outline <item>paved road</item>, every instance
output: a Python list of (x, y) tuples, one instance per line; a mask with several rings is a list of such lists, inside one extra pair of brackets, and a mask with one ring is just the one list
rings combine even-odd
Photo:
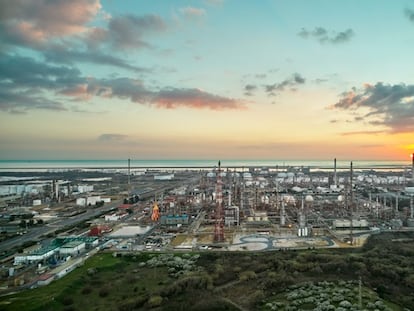
[[(66, 218), (61, 218), (43, 226), (30, 228), (26, 234), (8, 239), (4, 241), (0, 242), (0, 253), (29, 241), (34, 241), (39, 239), (42, 235), (46, 235), (64, 227), (73, 225), (91, 219), (96, 218), (98, 215), (108, 211), (118, 206), (123, 203), (123, 200), (118, 200), (97, 208), (89, 209), (84, 213)], [(176, 180), (156, 186), (151, 190), (144, 193), (141, 197), (143, 199), (148, 199), (154, 197), (155, 194), (159, 195), (184, 184), (185, 185), (191, 182), (196, 182), (197, 177), (192, 176), (183, 180)]]
[(74, 225), (81, 222), (85, 221), (89, 219), (96, 218), (100, 214), (108, 211), (116, 207), (123, 201), (119, 200), (103, 206), (88, 210), (84, 213), (70, 217), (66, 218), (59, 219), (49, 224), (44, 225), (40, 227), (36, 227), (30, 228), (26, 234), (19, 236), (14, 237), (4, 241), (0, 242), (0, 253), (14, 247), (21, 245), (26, 242), (31, 241), (38, 240), (42, 235), (46, 235), (64, 227)]

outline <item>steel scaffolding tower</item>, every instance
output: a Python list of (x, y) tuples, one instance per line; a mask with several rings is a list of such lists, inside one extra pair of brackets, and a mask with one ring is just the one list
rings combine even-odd
[(218, 165), (217, 177), (216, 190), (216, 204), (215, 219), (214, 242), (217, 243), (224, 242), (224, 222), (223, 199), (222, 185), (221, 172), (221, 164), (219, 160)]

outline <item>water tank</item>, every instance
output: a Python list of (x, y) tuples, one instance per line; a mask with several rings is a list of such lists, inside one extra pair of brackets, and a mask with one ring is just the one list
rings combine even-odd
[(313, 196), (311, 195), (306, 195), (305, 200), (307, 202), (313, 202), (314, 200)]

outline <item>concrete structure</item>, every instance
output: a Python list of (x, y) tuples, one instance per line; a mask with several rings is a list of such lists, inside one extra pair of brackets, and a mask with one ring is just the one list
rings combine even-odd
[(237, 226), (240, 224), (240, 214), (239, 207), (237, 206), (230, 206), (224, 210), (225, 225), (228, 226), (234, 225)]
[(78, 193), (82, 193), (91, 192), (94, 190), (94, 186), (92, 185), (78, 185), (76, 188)]
[(150, 226), (145, 226), (147, 227), (139, 226), (125, 226), (115, 231), (108, 235), (112, 238), (129, 238), (147, 234), (154, 227)]
[(76, 205), (81, 206), (86, 206), (86, 198), (82, 198), (84, 197), (80, 198), (77, 198), (76, 201)]
[(50, 246), (48, 247), (39, 249), (34, 251), (27, 254), (26, 254), (15, 256), (14, 261), (14, 265), (23, 264), (23, 263), (28, 264), (45, 260), (56, 254), (58, 251), (58, 246)]
[(348, 229), (352, 227), (353, 228), (363, 229), (367, 229), (369, 228), (369, 224), (367, 220), (363, 219), (360, 220), (354, 219), (352, 221), (348, 219), (337, 219), (333, 221), (333, 228), (336, 229)]
[(44, 286), (49, 284), (55, 279), (55, 275), (47, 273), (43, 273), (45, 274), (40, 275), (37, 281), (37, 284), (40, 286)]
[(174, 174), (168, 174), (166, 175), (156, 175), (154, 176), (154, 180), (163, 181), (169, 180), (173, 180), (174, 178)]
[(66, 243), (59, 248), (59, 254), (63, 256), (70, 256), (79, 254), (82, 251), (86, 248), (86, 243), (82, 241), (71, 241)]
[(164, 225), (170, 226), (173, 225), (186, 225), (189, 223), (189, 219), (188, 215), (184, 214), (182, 215), (162, 215), (161, 218), (161, 224)]
[(75, 241), (79, 241), (85, 243), (86, 248), (92, 248), (98, 244), (99, 242), (98, 238), (94, 237), (86, 236), (67, 236), (63, 237), (59, 237), (54, 240), (52, 244), (57, 246), (61, 248), (64, 244)]
[[(106, 215), (104, 217), (105, 221), (109, 222), (114, 221), (119, 221), (121, 219), (121, 215), (120, 215), (116, 213), (108, 215)], [(127, 215), (125, 214), (124, 214), (125, 216)]]
[(101, 197), (99, 196), (91, 196), (86, 198), (86, 205), (88, 206), (97, 205), (95, 204), (101, 201)]

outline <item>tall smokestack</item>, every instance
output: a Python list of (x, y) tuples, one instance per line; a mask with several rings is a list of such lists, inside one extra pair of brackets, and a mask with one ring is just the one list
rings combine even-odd
[(351, 207), (353, 204), (353, 198), (354, 200), (353, 195), (353, 163), (351, 160), (350, 167), (350, 191)]
[(395, 207), (396, 217), (398, 217), (398, 214), (399, 210), (398, 212), (399, 204), (399, 196), (397, 192), (396, 197)]
[(414, 153), (411, 154), (412, 162), (412, 183), (414, 183)]
[(216, 222), (215, 220), (214, 238), (214, 242), (224, 242), (224, 212), (222, 203), (223, 203), (222, 183), (221, 174), (221, 163), (219, 160), (218, 165), (217, 179), (216, 188), (216, 210), (215, 214)]
[(336, 189), (337, 186), (337, 162), (335, 157), (334, 162), (334, 183)]
[(130, 160), (128, 157), (128, 195), (129, 197), (131, 193), (129, 192), (131, 192), (130, 185)]

